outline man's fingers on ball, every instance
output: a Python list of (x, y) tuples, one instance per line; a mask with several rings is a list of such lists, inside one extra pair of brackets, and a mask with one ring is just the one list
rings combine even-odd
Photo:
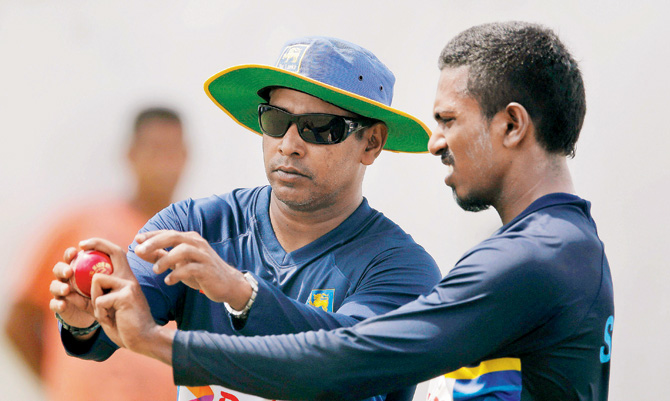
[(119, 246), (108, 240), (101, 238), (90, 238), (80, 242), (79, 245), (83, 250), (96, 250), (105, 253), (113, 258), (114, 256), (121, 255), (125, 256), (125, 252), (123, 248)]
[(53, 280), (50, 285), (50, 290), (51, 294), (55, 296), (62, 297), (68, 295), (70, 292), (70, 288), (69, 284), (63, 282), (58, 280)]
[(65, 303), (63, 300), (55, 299), (51, 299), (49, 305), (51, 311), (58, 313), (62, 313), (65, 309)]
[(77, 250), (75, 247), (70, 247), (65, 250), (63, 260), (64, 258), (65, 263), (67, 263), (69, 264), (76, 255), (78, 251)]
[(114, 307), (114, 303), (118, 297), (114, 292), (109, 294), (101, 295), (97, 297), (94, 301), (94, 310), (97, 312), (104, 309), (105, 310), (110, 309)]
[(92, 292), (95, 287), (98, 291), (97, 294), (98, 296), (102, 295), (107, 292), (115, 290), (123, 286), (126, 281), (122, 278), (105, 274), (97, 273), (93, 275), (92, 284)]
[(104, 291), (101, 287), (99, 281), (95, 280), (92, 280), (91, 285), (91, 299), (93, 304), (95, 305), (96, 301), (99, 296), (103, 295)]
[(52, 271), (55, 277), (64, 282), (70, 279), (73, 273), (73, 271), (69, 264), (62, 262), (57, 262)]

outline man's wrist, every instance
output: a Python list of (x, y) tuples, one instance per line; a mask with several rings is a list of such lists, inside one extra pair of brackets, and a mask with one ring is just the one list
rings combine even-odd
[(85, 328), (76, 327), (69, 324), (63, 320), (61, 316), (57, 313), (54, 315), (61, 324), (63, 329), (67, 331), (74, 337), (78, 339), (85, 340), (89, 338), (100, 328), (100, 324), (96, 321), (95, 321), (89, 326)]
[(129, 350), (153, 358), (172, 366), (172, 348), (175, 335), (177, 331), (175, 329), (163, 326), (155, 325), (148, 336), (145, 337), (143, 343)]
[(234, 318), (241, 319), (245, 319), (247, 316), (254, 302), (257, 295), (258, 289), (258, 283), (255, 278), (248, 272), (244, 274), (244, 279), (248, 284), (251, 292), (245, 305), (237, 305), (233, 306), (226, 302), (224, 302), (224, 305), (228, 311)]

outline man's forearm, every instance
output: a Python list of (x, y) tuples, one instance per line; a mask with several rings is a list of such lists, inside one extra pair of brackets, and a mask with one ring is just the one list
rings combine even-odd
[(152, 331), (150, 335), (144, 337), (141, 341), (136, 344), (129, 344), (128, 348), (133, 351), (158, 360), (172, 366), (172, 351), (173, 341), (176, 331), (175, 329), (157, 325)]
[[(428, 379), (464, 365), (457, 360), (464, 353), (449, 346), (450, 337), (443, 341), (437, 340), (444, 333), (437, 320), (420, 323), (412, 314), (399, 310), (380, 317), (369, 319), (353, 327), (329, 331), (308, 332), (289, 335), (243, 337), (201, 332), (177, 332), (174, 338), (173, 373), (176, 384), (190, 386), (214, 384), (268, 398), (291, 400), (316, 399), (355, 400), (390, 392)], [(427, 318), (436, 318), (434, 313)]]

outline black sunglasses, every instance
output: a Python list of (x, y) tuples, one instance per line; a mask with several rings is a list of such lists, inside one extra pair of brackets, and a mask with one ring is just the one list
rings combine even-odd
[(267, 104), (258, 104), (259, 123), (262, 133), (272, 137), (279, 138), (284, 136), (292, 124), (296, 124), (300, 137), (306, 142), (314, 144), (336, 144), (342, 142), (351, 134), (374, 124), (377, 120), (366, 118), (353, 118), (330, 114), (319, 113), (299, 114), (293, 114), (278, 107)]

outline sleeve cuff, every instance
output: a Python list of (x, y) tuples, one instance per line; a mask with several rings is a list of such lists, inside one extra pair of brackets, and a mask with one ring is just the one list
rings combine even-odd
[(61, 340), (66, 351), (69, 355), (78, 356), (83, 356), (89, 354), (93, 348), (100, 334), (101, 328), (96, 331), (92, 337), (84, 341), (76, 339), (69, 331), (62, 328), (62, 324), (59, 322), (59, 328), (61, 336)]
[(90, 339), (83, 341), (77, 339), (68, 331), (63, 329), (59, 321), (59, 329), (62, 343), (68, 355), (89, 360), (103, 361), (110, 357), (118, 347), (108, 339), (101, 328), (95, 332), (95, 333)]

